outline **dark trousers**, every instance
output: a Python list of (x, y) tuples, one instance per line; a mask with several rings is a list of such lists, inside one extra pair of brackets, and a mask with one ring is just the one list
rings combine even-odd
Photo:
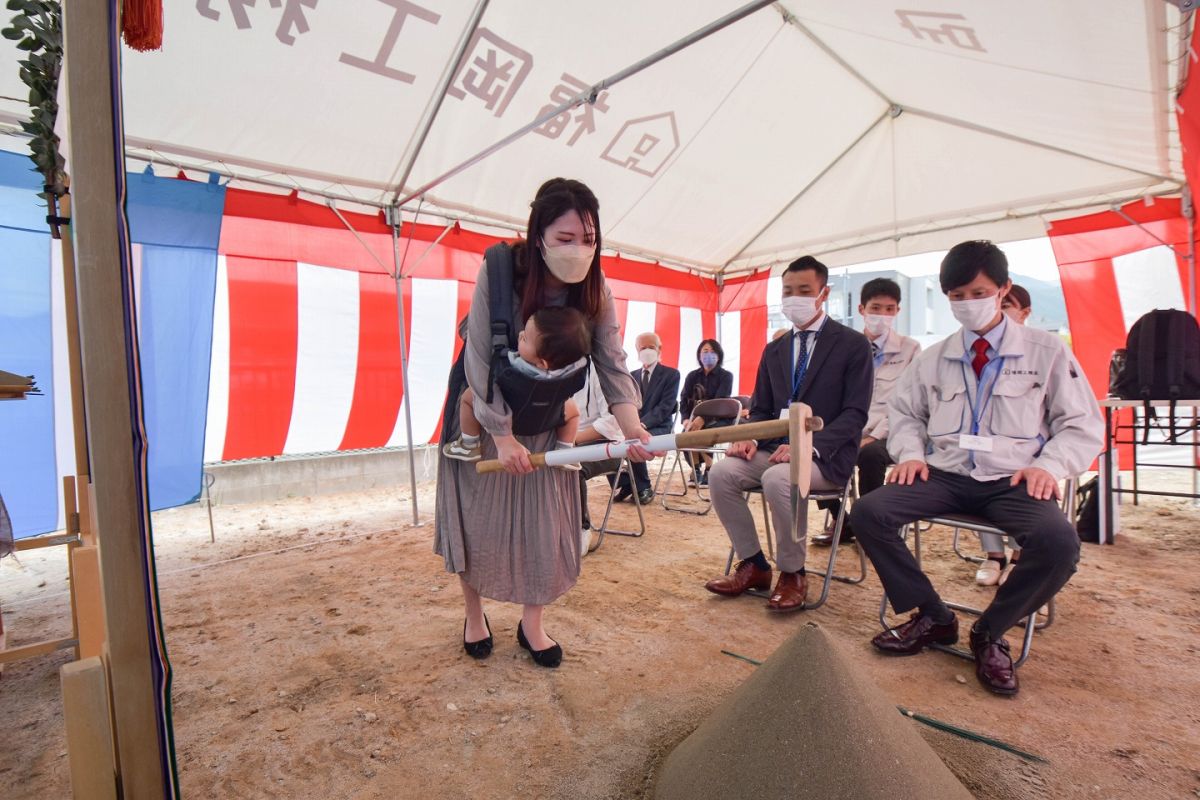
[[(636, 491), (640, 494), (651, 488), (651, 483), (648, 472), (648, 465), (644, 462), (631, 462), (630, 466), (633, 474), (636, 487)], [(619, 485), (621, 489), (627, 488), (629, 482), (627, 476), (622, 473)]]
[(580, 479), (582, 514), (582, 528), (592, 529), (588, 504), (587, 481), (594, 477), (614, 472), (619, 468), (619, 459), (610, 459), (601, 461), (581, 463)]
[(850, 515), (858, 541), (875, 567), (894, 611), (899, 614), (940, 598), (901, 537), (900, 528), (916, 520), (953, 512), (980, 516), (1012, 536), (1022, 547), (1021, 561), (980, 618), (980, 625), (996, 638), (1048, 601), (1064, 586), (1075, 571), (1081, 549), (1077, 533), (1055, 501), (1030, 498), (1024, 483), (1012, 488), (1008, 478), (983, 482), (964, 476), (931, 469), (929, 480), (911, 485), (888, 484), (857, 500)]
[[(887, 438), (875, 441), (860, 449), (857, 459), (856, 465), (858, 469), (858, 489), (860, 497), (883, 486), (887, 468), (892, 462), (887, 449)], [(841, 506), (840, 500), (832, 500), (818, 506), (830, 511), (835, 519), (840, 512)]]

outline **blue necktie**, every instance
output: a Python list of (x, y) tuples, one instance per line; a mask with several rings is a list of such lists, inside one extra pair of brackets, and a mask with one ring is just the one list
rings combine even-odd
[(808, 336), (813, 332), (805, 330), (799, 332), (800, 338), (800, 344), (793, 376), (793, 385), (792, 400), (796, 398), (801, 387), (808, 368)]

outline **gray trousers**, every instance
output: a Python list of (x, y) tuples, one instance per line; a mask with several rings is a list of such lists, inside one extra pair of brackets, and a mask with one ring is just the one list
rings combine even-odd
[[(759, 450), (750, 461), (734, 457), (724, 457), (709, 470), (709, 490), (713, 506), (739, 558), (746, 559), (762, 550), (754, 517), (744, 492), (761, 486), (771, 513), (772, 526), (776, 536), (776, 565), (782, 572), (797, 572), (804, 566), (806, 554), (807, 526), (807, 500), (802, 505), (797, 533), (798, 541), (793, 541), (790, 480), (790, 463), (774, 464), (769, 463), (770, 454)], [(833, 491), (843, 488), (828, 481), (817, 464), (813, 462), (811, 491)]]
[(978, 622), (996, 638), (1051, 599), (1064, 586), (1075, 571), (1081, 549), (1078, 535), (1055, 501), (1030, 498), (1024, 483), (1012, 488), (1008, 478), (980, 482), (971, 477), (930, 469), (929, 479), (909, 485), (889, 484), (860, 498), (851, 509), (851, 522), (859, 542), (875, 567), (895, 613), (902, 613), (940, 598), (899, 534), (901, 527), (916, 520), (951, 513), (978, 515), (1006, 532), (1023, 548), (1019, 564), (1007, 582), (1000, 587)]

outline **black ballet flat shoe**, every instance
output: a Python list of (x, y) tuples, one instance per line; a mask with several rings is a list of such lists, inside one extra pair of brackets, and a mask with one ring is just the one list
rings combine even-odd
[(463, 646), (466, 653), (473, 658), (482, 660), (490, 656), (492, 652), (494, 641), (490, 629), (490, 623), (485, 614), (485, 624), (488, 629), (488, 636), (484, 639), (474, 642), (467, 642), (465, 638), (466, 626), (466, 620), (464, 620), (464, 631)]
[(534, 662), (540, 666), (550, 668), (557, 668), (562, 660), (563, 652), (560, 644), (555, 644), (551, 647), (543, 650), (534, 650), (524, 635), (521, 623), (518, 623), (517, 639), (520, 646), (529, 652)]

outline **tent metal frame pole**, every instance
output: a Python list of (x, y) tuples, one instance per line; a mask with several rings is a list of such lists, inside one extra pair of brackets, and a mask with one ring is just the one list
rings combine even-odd
[(821, 50), (845, 71), (878, 97), (890, 106), (898, 105), (876, 85), (851, 65), (784, 6), (780, 3), (777, 8), (786, 22), (796, 28), (815, 44)]
[[(1194, 200), (1189, 186), (1184, 185), (1183, 194), (1183, 213), (1188, 225), (1188, 302), (1190, 311), (1193, 316), (1197, 316), (1196, 277), (1196, 260), (1195, 211)], [(1192, 469), (1193, 498), (1193, 507), (1200, 507), (1200, 469)], [(1196, 463), (1197, 446), (1200, 442), (1200, 433), (1196, 428), (1197, 410), (1194, 406), (1192, 410), (1193, 423), (1192, 434), (1193, 456), (1193, 464)]]
[(1008, 132), (949, 116), (907, 106), (901, 106), (902, 110), (908, 114), (966, 130), (993, 136), (1010, 141), (1063, 155), (1070, 156), (1107, 167), (1133, 173), (1178, 186), (1181, 182), (1176, 178), (1117, 163), (1063, 147), (1027, 138)]
[(295, 182), (279, 181), (261, 177), (240, 175), (227, 168), (217, 168), (212, 166), (188, 164), (167, 158), (165, 154), (159, 153), (160, 159), (140, 153), (131, 152), (127, 149), (125, 158), (149, 164), (158, 163), (169, 164), (177, 169), (204, 172), (242, 183), (249, 183), (283, 190), (300, 192), (325, 199), (353, 203), (382, 210), (387, 208), (388, 204), (377, 201), (316, 189), (306, 188)]
[(747, 241), (726, 263), (722, 268), (721, 272), (728, 268), (729, 264), (735, 261), (746, 252), (749, 247), (764, 233), (768, 230), (781, 218), (873, 131), (886, 119), (890, 116), (895, 116), (896, 106), (892, 106), (879, 115), (859, 136), (831, 161), (790, 200), (764, 225), (751, 236)]
[(723, 29), (749, 15), (772, 4), (775, 0), (754, 0), (722, 17), (582, 91), (569, 100), (540, 115), (530, 122), (398, 200), (394, 205), (403, 206), (520, 138), (563, 113), (586, 103), (594, 103), (599, 93)]
[(402, 380), (404, 389), (402, 399), (406, 428), (407, 448), (409, 455), (411, 500), (413, 516), (413, 526), (418, 527), (421, 523), (419, 517), (413, 434), (411, 415), (411, 404), (412, 388), (409, 380), (408, 361), (408, 347), (403, 305), (402, 284), (403, 280), (402, 263), (399, 251), (400, 211), (394, 206), (386, 210), (387, 223), (391, 226), (393, 259), (395, 270), (393, 275), (396, 291), (401, 357)]
[(431, 98), (431, 102), (410, 154), (403, 157), (402, 165), (397, 171), (400, 175), (393, 192), (392, 205), (397, 205), (396, 201), (409, 178), (421, 151), (441, 109), (444, 100), (486, 10), (490, 0), (478, 0), (474, 11), (467, 25), (457, 48), (448, 64), (435, 93)]
[(1196, 258), (1195, 211), (1194, 199), (1190, 187), (1185, 185), (1183, 189), (1183, 212), (1188, 224), (1188, 260), (1189, 264), (1188, 277), (1188, 300), (1191, 313), (1195, 316), (1197, 312)]
[[(407, 348), (399, 268), (399, 263), (395, 262), (395, 270), (389, 269), (364, 240), (357, 231), (331, 201), (327, 201), (327, 205), (345, 227), (355, 238), (371, 257), (393, 280), (396, 286), (398, 309), (398, 320), (400, 344), (402, 377), (404, 389), (402, 400), (408, 434), (407, 449), (411, 483), (411, 501), (414, 527), (420, 525), (415, 475), (415, 455), (413, 451), (411, 417), (409, 402), (410, 393), (409, 389), (407, 365)], [(391, 229), (394, 259), (396, 251), (396, 229), (389, 218), (388, 223)]]
[[(1125, 212), (1119, 204), (1114, 204), (1111, 209), (1116, 215), (1120, 217), (1130, 225), (1136, 227), (1152, 239), (1158, 242), (1161, 246), (1166, 247), (1178, 255), (1178, 251), (1175, 246), (1169, 243), (1157, 235), (1144, 225), (1136, 220)], [(1185, 220), (1188, 216), (1187, 205), (1187, 200), (1184, 200), (1184, 214)], [(1190, 259), (1190, 249), (1188, 258)]]
[[(809, 254), (819, 257), (886, 242), (896, 242), (911, 237), (941, 233), (988, 224), (1002, 220), (992, 219), (982, 219), (929, 228), (905, 233), (894, 233), (822, 250), (809, 250)], [(1121, 204), (1151, 197), (1171, 196), (1177, 193), (1178, 189), (1173, 188), (1155, 192), (1143, 192), (1106, 202), (1089, 202), (1037, 211), (1022, 213), (1004, 214), (1001, 219), (1007, 221), (1044, 217), (1048, 215), (1091, 209), (1111, 209), (1112, 203)], [(778, 264), (787, 258), (776, 254), (765, 256), (758, 266), (748, 266), (722, 273), (729, 278), (760, 271), (765, 263)], [(789, 245), (792, 249), (786, 252), (799, 252), (805, 249), (804, 242), (794, 245)]]

